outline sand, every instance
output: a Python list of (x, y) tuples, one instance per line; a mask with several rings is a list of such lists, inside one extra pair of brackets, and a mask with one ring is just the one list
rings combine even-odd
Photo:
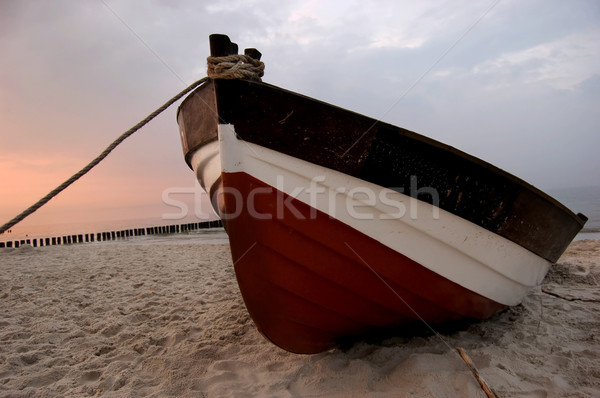
[(0, 250), (0, 397), (131, 397), (154, 396), (202, 397), (243, 396), (304, 397), (320, 396), (345, 397), (484, 397), (484, 392), (453, 347), (463, 347), (493, 390), (501, 397), (600, 397), (600, 241), (575, 241), (549, 274), (542, 287), (534, 290), (523, 303), (488, 320), (438, 329), (438, 336), (425, 328), (411, 332), (417, 335), (377, 337), (313, 356), (293, 355), (270, 344), (257, 332), (244, 307), (235, 280), (227, 245), (166, 244), (139, 244), (134, 240), (127, 242)]

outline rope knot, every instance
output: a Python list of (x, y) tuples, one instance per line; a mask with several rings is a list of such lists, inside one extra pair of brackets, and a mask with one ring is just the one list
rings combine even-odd
[(261, 78), (264, 74), (264, 63), (249, 56), (242, 54), (217, 57), (209, 56), (207, 59), (207, 74), (209, 78), (216, 79), (244, 79), (257, 81), (261, 81)]

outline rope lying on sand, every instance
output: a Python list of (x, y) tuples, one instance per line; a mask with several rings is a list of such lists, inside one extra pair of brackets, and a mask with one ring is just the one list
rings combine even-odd
[(455, 347), (460, 356), (472, 372), (482, 389), (485, 393), (488, 398), (496, 398), (496, 395), (481, 376), (478, 370), (473, 363), (471, 359), (463, 348), (459, 347)]
[(123, 141), (141, 128), (157, 116), (182, 97), (206, 81), (210, 78), (214, 79), (218, 78), (227, 79), (247, 79), (260, 81), (264, 73), (264, 63), (245, 55), (233, 55), (224, 57), (207, 57), (208, 68), (207, 73), (208, 77), (205, 77), (193, 83), (175, 96), (134, 126), (125, 132), (114, 141), (99, 155), (87, 165), (34, 204), (15, 217), (11, 220), (0, 227), (0, 234), (4, 232), (37, 210), (89, 171), (107, 157), (109, 153), (119, 145)]

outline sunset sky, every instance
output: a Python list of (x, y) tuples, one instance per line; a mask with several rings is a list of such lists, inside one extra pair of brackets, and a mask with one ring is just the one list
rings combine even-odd
[[(85, 1), (0, 1), (0, 225), (7, 221), (79, 170), (118, 136), (186, 86), (205, 75), (210, 33), (226, 33), (241, 47), (258, 47), (266, 65), (264, 81), (418, 132), (458, 148), (498, 166), (544, 190), (600, 184), (600, 4), (597, 0), (405, 1), (147, 1), (93, 0)], [(175, 117), (176, 105), (126, 141), (101, 164), (26, 221), (31, 224), (165, 216), (179, 210), (162, 202), (165, 195), (192, 203), (201, 196), (193, 175), (183, 160)]]

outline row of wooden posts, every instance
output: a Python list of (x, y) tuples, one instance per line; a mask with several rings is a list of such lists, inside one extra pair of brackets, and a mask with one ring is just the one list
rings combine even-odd
[(150, 235), (167, 234), (183, 233), (201, 229), (216, 228), (222, 227), (221, 219), (207, 222), (159, 226), (104, 232), (81, 234), (42, 238), (24, 239), (4, 242), (0, 242), (0, 248), (17, 248), (23, 245), (27, 244), (34, 247), (95, 242), (108, 241), (133, 237)]

